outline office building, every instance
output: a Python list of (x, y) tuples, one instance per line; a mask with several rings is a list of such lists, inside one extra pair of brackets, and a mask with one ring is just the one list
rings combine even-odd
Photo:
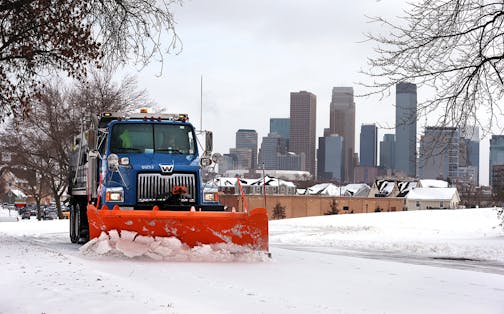
[(259, 151), (259, 155), (258, 168), (262, 169), (263, 165), (266, 170), (279, 170), (278, 155), (283, 155), (287, 154), (287, 140), (276, 133), (270, 133), (267, 137), (263, 137), (260, 150)]
[(305, 155), (304, 153), (297, 154), (290, 152), (284, 155), (278, 155), (278, 170), (287, 170), (302, 171), (306, 171), (305, 167), (306, 163), (307, 165)]
[(378, 129), (375, 124), (364, 124), (361, 126), (360, 139), (360, 166), (369, 167), (377, 167), (377, 155)]
[(248, 170), (252, 169), (252, 162), (253, 154), (251, 149), (249, 148), (230, 148), (230, 152), (229, 155), (234, 155), (233, 159), (236, 160), (235, 167), (235, 169)]
[(290, 119), (288, 118), (270, 118), (270, 133), (276, 133), (281, 137), (288, 140), (289, 139), (290, 125)]
[(459, 164), (459, 178), (463, 179), (463, 180), (476, 186), (480, 185), (479, 184), (479, 157), (480, 149), (479, 128), (475, 126), (468, 126), (461, 131), (461, 138)]
[(411, 177), (416, 177), (416, 160), (417, 156), (416, 152), (417, 120), (417, 87), (415, 84), (403, 82), (396, 85), (396, 111), (395, 132), (396, 136), (395, 163), (395, 169), (399, 170)]
[(384, 140), (380, 142), (380, 167), (381, 167), (385, 169), (395, 169), (395, 134), (384, 134), (383, 139)]
[(332, 94), (332, 98), (330, 106), (330, 134), (337, 134), (343, 137), (344, 141), (344, 158), (345, 162), (344, 167), (344, 182), (353, 182), (354, 169), (355, 137), (355, 112), (354, 93), (352, 87), (333, 87)]
[(459, 129), (454, 127), (427, 127), (424, 134), (420, 139), (419, 176), (422, 179), (441, 179), (445, 180), (458, 178), (460, 149), (460, 143), (461, 139)]
[(319, 147), (317, 151), (317, 179), (322, 180), (331, 180), (341, 182), (343, 181), (344, 150), (344, 141), (343, 137), (337, 134), (332, 134), (324, 137), (319, 137)]
[(245, 129), (239, 129), (236, 133), (236, 149), (250, 149), (252, 154), (250, 163), (250, 167), (244, 169), (257, 169), (257, 161), (258, 139), (258, 135), (255, 130)]
[(220, 160), (218, 164), (218, 173), (222, 175), (227, 171), (230, 170), (236, 169), (238, 164), (237, 157), (235, 154), (224, 154)]
[(316, 96), (312, 93), (305, 91), (298, 92), (290, 92), (290, 119), (289, 142), (289, 151), (298, 154), (304, 154), (305, 158), (305, 163), (304, 170), (309, 171), (311, 175), (315, 175), (315, 165), (316, 135)]
[(498, 173), (495, 171), (501, 171), (501, 167), (495, 167), (504, 165), (504, 135), (492, 135), (490, 142), (489, 170), (489, 180), (490, 186), (494, 187), (494, 179)]

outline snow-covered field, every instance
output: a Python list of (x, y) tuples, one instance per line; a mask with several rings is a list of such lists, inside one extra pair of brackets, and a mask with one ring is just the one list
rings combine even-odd
[(312, 217), (270, 221), (270, 250), (273, 258), (231, 246), (205, 246), (189, 249), (174, 239), (157, 239), (141, 238), (131, 241), (131, 235), (104, 237), (81, 247), (68, 242), (68, 220), (38, 221), (34, 219), (0, 223), (0, 313), (158, 313), (444, 313), (504, 313), (504, 233), (495, 209), (465, 209), (458, 210), (381, 213)]

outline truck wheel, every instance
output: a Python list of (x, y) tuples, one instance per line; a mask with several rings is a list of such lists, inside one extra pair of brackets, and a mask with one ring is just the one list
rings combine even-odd
[(84, 205), (77, 203), (75, 206), (75, 229), (76, 233), (77, 243), (82, 244), (83, 244), (89, 241), (89, 230), (86, 213), (86, 205)]
[(69, 221), (70, 229), (70, 239), (72, 243), (77, 243), (78, 241), (78, 237), (76, 231), (76, 214), (75, 205), (71, 205), (70, 208), (70, 223)]

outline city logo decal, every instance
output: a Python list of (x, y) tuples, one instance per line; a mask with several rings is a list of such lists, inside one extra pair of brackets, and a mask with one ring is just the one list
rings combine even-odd
[(162, 173), (172, 173), (174, 166), (175, 165), (166, 165), (160, 164), (160, 166)]

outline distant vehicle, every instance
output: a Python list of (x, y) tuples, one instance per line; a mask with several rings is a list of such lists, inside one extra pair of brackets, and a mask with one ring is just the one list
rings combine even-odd
[(27, 204), (26, 208), (25, 206), (25, 211), (26, 211), (30, 212), (31, 216), (36, 216), (37, 214), (37, 209), (36, 204), (30, 203), (32, 204)]
[(25, 210), (22, 214), (22, 216), (21, 214), (22, 219), (30, 219), (31, 217), (31, 212), (29, 210)]
[(20, 211), (24, 209), (27, 205), (25, 201), (16, 201), (14, 205), (16, 209), (18, 209)]
[(70, 217), (70, 211), (68, 207), (64, 206), (62, 206), (62, 213), (65, 219), (69, 219)]
[(53, 220), (58, 218), (57, 212), (52, 210), (47, 210), (46, 212), (45, 210), (44, 216), (44, 220)]

